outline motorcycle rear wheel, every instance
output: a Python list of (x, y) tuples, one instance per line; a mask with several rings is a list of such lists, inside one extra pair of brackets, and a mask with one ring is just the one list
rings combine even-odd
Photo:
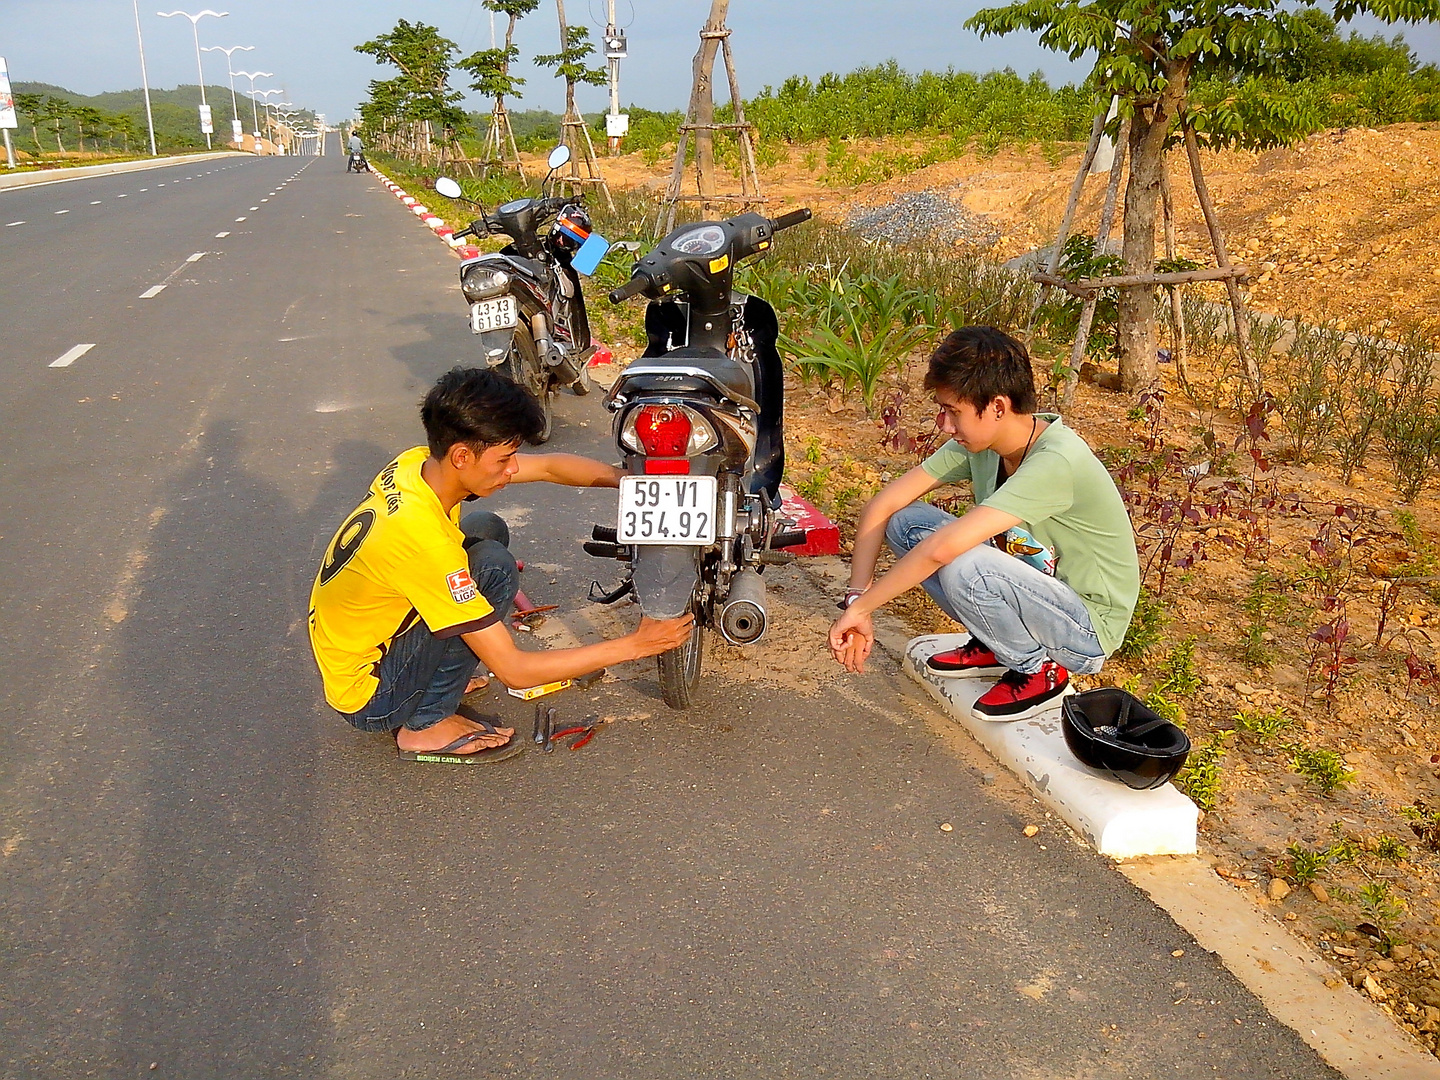
[(541, 407), (544, 419), (543, 428), (537, 439), (537, 443), (544, 443), (551, 438), (553, 427), (553, 402), (555, 391), (553, 383), (538, 356), (538, 350), (527, 326), (522, 324), (515, 326), (511, 352), (501, 369), (503, 373), (534, 394)]
[(703, 657), (704, 629), (697, 615), (690, 637), (686, 643), (657, 657), (660, 690), (666, 705), (674, 709), (687, 709), (694, 703), (698, 690)]

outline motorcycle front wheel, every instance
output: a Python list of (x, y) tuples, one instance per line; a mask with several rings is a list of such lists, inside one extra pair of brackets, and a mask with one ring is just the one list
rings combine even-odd
[(511, 351), (501, 369), (503, 373), (531, 392), (540, 404), (544, 418), (542, 431), (536, 440), (542, 444), (550, 439), (553, 427), (553, 402), (555, 391), (553, 383), (538, 356), (538, 350), (528, 327), (522, 323), (515, 327)]
[(693, 704), (698, 691), (703, 655), (704, 629), (698, 613), (690, 637), (684, 644), (657, 657), (660, 688), (664, 702), (673, 709), (687, 709)]

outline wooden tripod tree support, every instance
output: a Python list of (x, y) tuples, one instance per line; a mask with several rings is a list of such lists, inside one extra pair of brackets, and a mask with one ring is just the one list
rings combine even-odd
[[(717, 203), (740, 203), (742, 210), (764, 204), (754, 153), (755, 128), (745, 120), (743, 102), (728, 40), (731, 32), (724, 24), (729, 0), (713, 0), (710, 15), (700, 34), (701, 44), (693, 63), (692, 92), (685, 120), (680, 127), (675, 162), (657, 223), (662, 234), (674, 228), (679, 202), (700, 202), (703, 215), (709, 216)], [(737, 139), (740, 159), (740, 191), (736, 193), (716, 193), (714, 138), (715, 132), (733, 132)], [(716, 51), (722, 53), (735, 120), (731, 124), (715, 123), (712, 76)], [(696, 194), (683, 194), (685, 165), (692, 131), (695, 144)]]
[(485, 155), (484, 167), (499, 166), (516, 170), (522, 182), (526, 180), (526, 176), (503, 98), (497, 97), (491, 115), (489, 128), (483, 149)]
[(571, 149), (570, 170), (568, 174), (557, 178), (559, 184), (568, 186), (583, 193), (587, 186), (598, 186), (604, 195), (608, 206), (612, 212), (615, 208), (614, 200), (600, 171), (598, 158), (595, 153), (588, 126), (573, 106), (562, 122), (562, 140)]
[[(1099, 293), (1104, 288), (1164, 287), (1170, 292), (1171, 309), (1176, 328), (1177, 370), (1183, 383), (1188, 385), (1189, 377), (1184, 321), (1177, 289), (1183, 284), (1220, 280), (1225, 282), (1234, 323), (1237, 350), (1245, 376), (1257, 398), (1261, 390), (1261, 378), (1250, 342), (1248, 317), (1238, 283), (1250, 275), (1245, 267), (1231, 264), (1203, 172), (1195, 132), (1186, 115), (1181, 117), (1183, 140), (1198, 200), (1216, 258), (1217, 267), (1170, 273), (1143, 272), (1069, 281), (1058, 274), (1062, 250), (1068, 238), (1086, 179), (1096, 155), (1105, 123), (1105, 115), (1097, 116), (1064, 212), (1053, 253), (1043, 269), (1031, 274), (1031, 279), (1042, 286), (1035, 309), (1048, 300), (1049, 290), (1056, 287), (1086, 300), (1067, 372), (1062, 407), (1071, 407)], [(1116, 199), (1128, 141), (1123, 131), (1116, 150), (1096, 240), (1096, 253), (1102, 252), (1112, 226)], [(1162, 196), (1164, 208), (1167, 258), (1175, 258), (1173, 207), (1168, 176), (1162, 169)]]

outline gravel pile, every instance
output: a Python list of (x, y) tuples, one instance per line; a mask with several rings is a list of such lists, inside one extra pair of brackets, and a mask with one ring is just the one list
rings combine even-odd
[(1000, 232), (982, 217), (970, 212), (943, 192), (923, 190), (904, 194), (884, 206), (864, 211), (853, 211), (847, 219), (847, 226), (868, 240), (899, 244), (921, 241), (943, 241), (953, 245), (988, 247), (1000, 239)]

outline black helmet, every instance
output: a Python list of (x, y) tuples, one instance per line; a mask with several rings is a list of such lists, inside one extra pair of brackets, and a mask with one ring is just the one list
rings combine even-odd
[(575, 202), (565, 206), (557, 218), (551, 232), (551, 239), (554, 244), (571, 253), (576, 252), (590, 236), (592, 229), (592, 224), (584, 208)]
[(1062, 728), (1067, 745), (1080, 761), (1137, 790), (1158, 788), (1171, 780), (1185, 764), (1191, 745), (1188, 736), (1175, 724), (1162, 718), (1129, 693), (1119, 688), (1106, 687), (1070, 696), (1062, 704)]

